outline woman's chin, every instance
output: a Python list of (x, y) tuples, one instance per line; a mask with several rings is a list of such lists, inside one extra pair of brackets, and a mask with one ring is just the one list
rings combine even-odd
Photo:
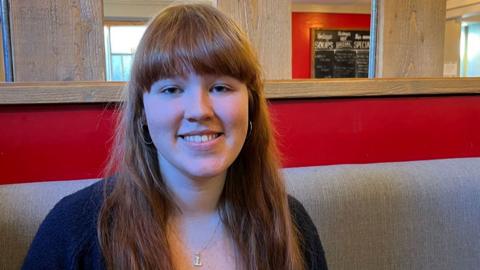
[(196, 166), (190, 166), (186, 171), (187, 175), (191, 178), (195, 180), (206, 180), (214, 178), (221, 177), (225, 178), (228, 167), (226, 166), (218, 166), (210, 164), (208, 164), (202, 165), (200, 164)]

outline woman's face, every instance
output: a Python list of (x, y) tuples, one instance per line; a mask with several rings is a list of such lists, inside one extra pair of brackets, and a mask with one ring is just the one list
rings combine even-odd
[(205, 179), (225, 174), (228, 168), (237, 157), (245, 141), (248, 127), (248, 91), (245, 84), (230, 76), (200, 75), (191, 73), (184, 77), (177, 77), (159, 80), (152, 85), (150, 91), (144, 94), (143, 99), (146, 118), (151, 138), (157, 150), (162, 175), (175, 175), (179, 174), (194, 179)]

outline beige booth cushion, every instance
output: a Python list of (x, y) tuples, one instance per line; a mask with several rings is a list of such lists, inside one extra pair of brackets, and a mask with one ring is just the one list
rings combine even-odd
[(99, 179), (94, 179), (90, 180), (60, 181), (5, 185), (0, 185), (0, 270), (15, 269), (20, 269), (21, 265), (35, 234), (40, 224), (48, 213), (61, 198), (93, 183)]
[(480, 269), (480, 157), (469, 159), (458, 159), (354, 165), (344, 165), (298, 168), (284, 170), (289, 191), (302, 202), (317, 226), (326, 254), (327, 261), (330, 269), (446, 269)]
[[(302, 202), (317, 226), (322, 240), (330, 269), (480, 269), (480, 158), (458, 159), (352, 165), (341, 165), (284, 169), (288, 191)], [(91, 184), (96, 180), (65, 181), (8, 185), (0, 186), (0, 269), (19, 269), (31, 241), (40, 223), (57, 201), (64, 196)]]

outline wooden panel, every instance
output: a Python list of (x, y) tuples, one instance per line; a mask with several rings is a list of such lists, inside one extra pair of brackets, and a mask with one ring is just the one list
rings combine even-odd
[(378, 0), (378, 13), (377, 56), (376, 77), (431, 77), (443, 75), (443, 50), (446, 9), (446, 0)]
[[(270, 99), (315, 98), (349, 97), (388, 96), (442, 95), (459, 94), (480, 94), (480, 78), (425, 78), (419, 79), (400, 78), (396, 79), (338, 79), (266, 81), (266, 96)], [(47, 82), (43, 83), (0, 83), (0, 105), (13, 104), (50, 104), (73, 103), (93, 103), (120, 102), (122, 98), (122, 90), (126, 83), (120, 82)]]
[(460, 66), (460, 51), (461, 29), (461, 20), (451, 19), (446, 21), (445, 30), (444, 58), (444, 76), (459, 76)]
[(103, 8), (102, 1), (98, 0), (15, 0), (10, 3), (11, 32), (14, 64), (14, 81), (61, 81), (84, 80), (105, 80), (105, 63), (103, 33)]
[(218, 8), (233, 17), (247, 33), (257, 51), (267, 79), (291, 79), (291, 39), (291, 5), (290, 0), (264, 0), (260, 1), (252, 0), (217, 0), (216, 4)]

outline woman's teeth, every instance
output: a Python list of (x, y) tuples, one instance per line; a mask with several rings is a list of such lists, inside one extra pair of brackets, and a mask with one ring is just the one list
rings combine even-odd
[(182, 137), (188, 142), (202, 143), (207, 142), (213, 140), (219, 136), (219, 134), (211, 134), (207, 135), (200, 135), (186, 136)]

